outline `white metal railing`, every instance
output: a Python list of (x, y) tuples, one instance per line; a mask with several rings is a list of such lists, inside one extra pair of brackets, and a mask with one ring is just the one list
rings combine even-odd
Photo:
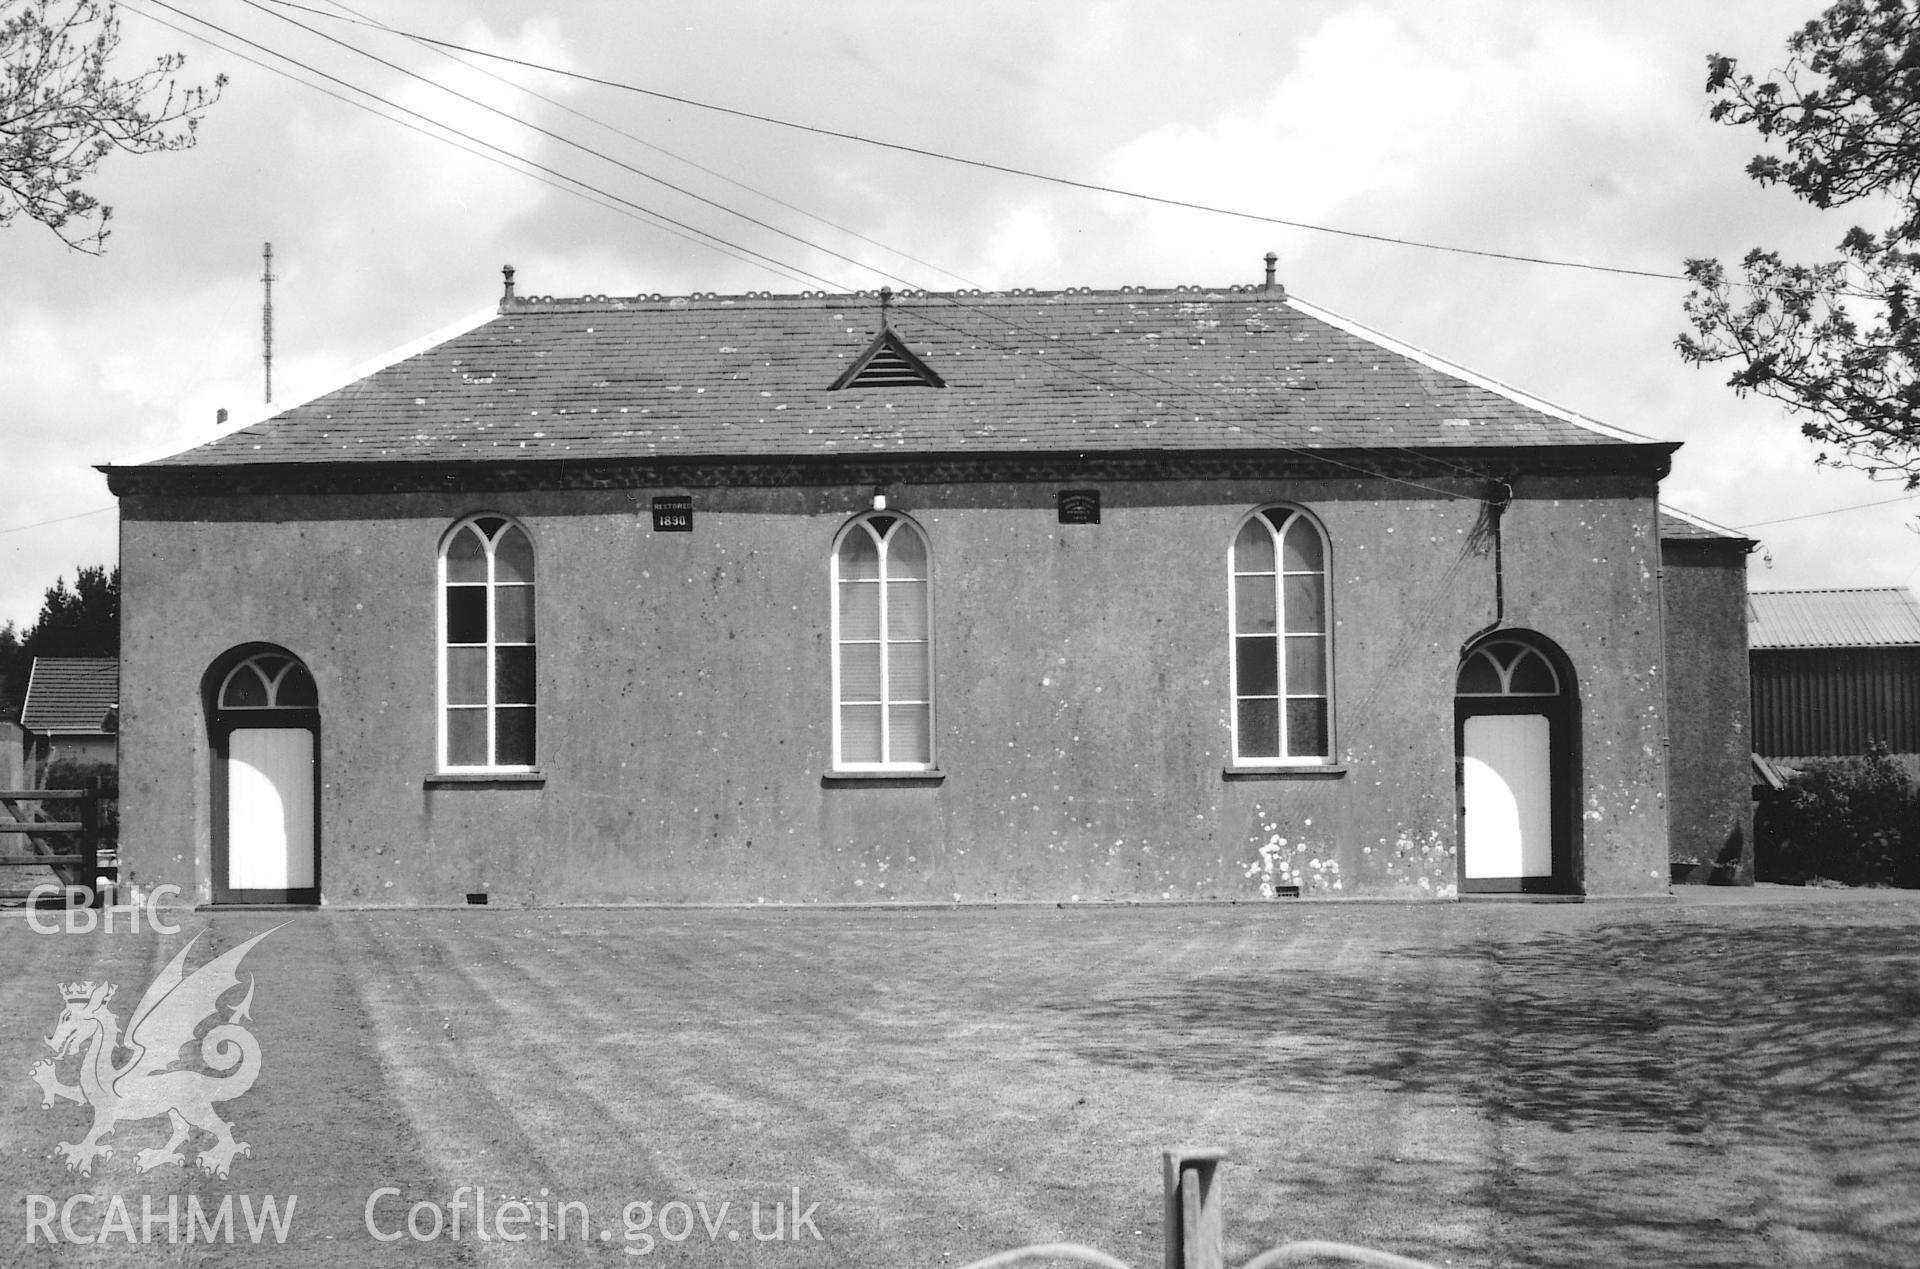
[[(1164, 1269), (1226, 1269), (1223, 1246), (1223, 1216), (1217, 1175), (1226, 1153), (1215, 1148), (1185, 1148), (1163, 1152), (1164, 1230)], [(1272, 1247), (1247, 1261), (1241, 1269), (1267, 1269), (1330, 1260), (1382, 1269), (1435, 1269), (1430, 1263), (1375, 1249), (1336, 1242), (1303, 1240)], [(1077, 1243), (1037, 1244), (998, 1253), (973, 1261), (961, 1269), (997, 1269), (1037, 1260), (1069, 1261), (1109, 1269), (1134, 1269), (1107, 1253)]]

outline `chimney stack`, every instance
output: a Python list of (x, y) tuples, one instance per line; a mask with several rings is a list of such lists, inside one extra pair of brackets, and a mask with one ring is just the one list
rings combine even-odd
[(1276, 284), (1276, 276), (1277, 254), (1270, 252), (1264, 256), (1265, 265), (1264, 289), (1270, 291), (1274, 289)]
[(515, 298), (515, 286), (514, 282), (515, 268), (510, 263), (502, 267), (502, 272), (504, 283), (503, 303), (512, 302)]

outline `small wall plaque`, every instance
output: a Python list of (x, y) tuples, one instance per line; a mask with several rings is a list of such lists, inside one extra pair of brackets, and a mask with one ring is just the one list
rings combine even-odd
[(656, 532), (692, 532), (692, 508), (690, 496), (661, 496), (652, 498), (652, 511), (653, 527)]
[(1058, 490), (1058, 522), (1064, 524), (1099, 524), (1101, 520), (1100, 492), (1096, 489)]

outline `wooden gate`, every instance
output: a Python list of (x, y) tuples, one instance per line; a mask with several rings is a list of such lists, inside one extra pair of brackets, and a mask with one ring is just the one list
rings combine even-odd
[(32, 790), (0, 790), (0, 865), (50, 868), (66, 887), (85, 887), (91, 895), (89, 903), (101, 904), (117, 875), (117, 861), (103, 860), (99, 793), (93, 789)]

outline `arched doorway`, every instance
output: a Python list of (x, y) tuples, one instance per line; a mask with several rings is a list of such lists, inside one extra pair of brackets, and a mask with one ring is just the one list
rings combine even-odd
[(1502, 631), (1474, 643), (1462, 658), (1456, 683), (1456, 746), (1459, 791), (1460, 888), (1463, 893), (1533, 892), (1570, 893), (1576, 890), (1571, 818), (1575, 808), (1573, 734), (1575, 688), (1565, 656), (1550, 641), (1525, 631)]
[(313, 904), (319, 899), (319, 711), (316, 686), (304, 663), (283, 649), (252, 644), (226, 654), (209, 671), (207, 713), (212, 756), (212, 890), (215, 903)]

